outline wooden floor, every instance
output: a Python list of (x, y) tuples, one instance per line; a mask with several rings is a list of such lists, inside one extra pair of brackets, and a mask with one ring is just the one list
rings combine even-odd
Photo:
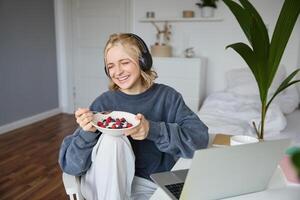
[(60, 114), (55, 116), (28, 126), (0, 135), (0, 200), (35, 200), (39, 199), (48, 200), (59, 200), (68, 199), (64, 189), (61, 177), (62, 173), (57, 162), (58, 158), (58, 152), (62, 141), (65, 136), (70, 134), (76, 129), (76, 124), (73, 115)]

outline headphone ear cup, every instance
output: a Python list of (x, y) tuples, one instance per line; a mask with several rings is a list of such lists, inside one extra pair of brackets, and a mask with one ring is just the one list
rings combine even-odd
[(108, 72), (107, 71), (106, 66), (104, 66), (104, 70), (106, 75), (108, 76)]
[(104, 69), (105, 73), (109, 78), (110, 76), (107, 69), (105, 62), (104, 63)]
[(145, 59), (142, 55), (139, 59), (139, 63), (140, 67), (144, 72), (146, 67), (147, 66), (145, 60)]
[(148, 52), (146, 53), (142, 53), (141, 57), (139, 59), (139, 64), (142, 70), (145, 71), (150, 70), (152, 66), (152, 57), (150, 53)]

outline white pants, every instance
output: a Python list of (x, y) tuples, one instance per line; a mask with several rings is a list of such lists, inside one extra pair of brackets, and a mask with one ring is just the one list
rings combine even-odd
[(91, 156), (92, 164), (86, 174), (81, 177), (81, 192), (85, 199), (90, 200), (148, 200), (156, 189), (156, 185), (152, 182), (146, 179), (138, 177), (134, 177), (135, 167), (135, 159), (130, 142), (127, 137), (123, 136), (119, 137), (114, 137), (106, 134), (102, 134), (94, 148)]
[[(139, 177), (135, 176), (132, 183), (132, 187), (131, 200), (149, 200), (153, 194), (156, 190), (157, 189), (157, 185), (154, 183), (146, 179)], [(90, 196), (92, 195), (86, 195), (85, 193), (84, 198), (87, 200), (93, 199)]]
[(135, 159), (133, 151), (130, 143), (127, 137), (123, 136), (117, 137), (112, 136), (108, 134), (102, 134), (99, 139), (92, 152), (91, 157), (92, 162), (91, 166), (85, 175), (81, 179), (81, 191), (83, 196), (88, 200), (129, 200), (131, 195), (131, 185), (133, 180), (135, 169)]

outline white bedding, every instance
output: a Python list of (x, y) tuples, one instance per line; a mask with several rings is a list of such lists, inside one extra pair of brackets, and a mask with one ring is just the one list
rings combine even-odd
[[(227, 83), (228, 87), (222, 92), (216, 92), (208, 96), (205, 100), (198, 114), (200, 118), (209, 128), (209, 133), (222, 133), (236, 135), (240, 134), (255, 135), (254, 129), (252, 124), (253, 120), (258, 126), (260, 123), (260, 102), (257, 87), (251, 73), (245, 68), (240, 69), (236, 69), (227, 73)], [(287, 123), (285, 115), (294, 111), (297, 107), (299, 103), (299, 96), (296, 88), (292, 86), (275, 98), (268, 111), (265, 124), (265, 139), (269, 138), (278, 137), (279, 133), (286, 128)], [(285, 76), (285, 71), (283, 66), (279, 71), (270, 90), (271, 93), (274, 92)]]

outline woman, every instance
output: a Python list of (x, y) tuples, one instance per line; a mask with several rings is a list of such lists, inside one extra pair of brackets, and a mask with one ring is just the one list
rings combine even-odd
[(93, 164), (91, 160), (91, 153), (101, 133), (95, 130), (97, 129), (90, 124), (93, 117), (92, 111), (102, 111), (115, 110), (124, 111), (136, 114), (136, 118), (140, 120), (140, 124), (136, 127), (124, 133), (129, 140), (133, 150), (135, 158), (135, 176), (132, 185), (132, 199), (149, 199), (157, 187), (150, 179), (150, 174), (164, 171), (168, 171), (172, 168), (179, 157), (188, 158), (192, 158), (193, 154), (195, 150), (207, 147), (208, 141), (208, 129), (200, 120), (197, 115), (190, 110), (185, 104), (181, 94), (169, 86), (154, 83), (157, 74), (152, 70), (152, 57), (144, 41), (137, 35), (129, 33), (111, 35), (105, 47), (104, 53), (105, 71), (110, 80), (109, 91), (102, 94), (94, 100), (89, 109), (78, 109), (75, 113), (76, 120), (80, 127), (72, 135), (65, 138), (62, 144), (60, 152), (59, 162), (63, 171), (70, 174), (78, 176), (86, 174)]

